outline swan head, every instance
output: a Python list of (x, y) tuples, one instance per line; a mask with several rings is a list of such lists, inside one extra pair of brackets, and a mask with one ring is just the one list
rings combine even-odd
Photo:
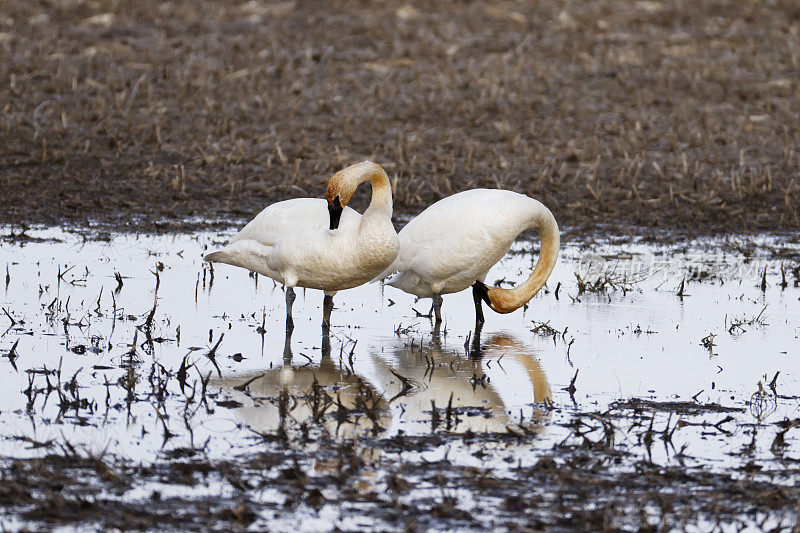
[(329, 213), (330, 223), (329, 229), (334, 230), (338, 228), (340, 221), (341, 215), (343, 211), (343, 207), (340, 201), (340, 196), (337, 195), (333, 200), (328, 199), (328, 209)]
[(476, 292), (483, 301), (494, 311), (501, 314), (509, 313), (514, 311), (520, 307), (512, 296), (510, 291), (496, 287), (490, 287), (477, 280), (473, 285)]
[(326, 197), (330, 218), (330, 229), (334, 230), (338, 228), (341, 216), (344, 208), (348, 203), (352, 197), (358, 184), (353, 178), (353, 165), (337, 172), (330, 179), (327, 184)]
[[(349, 166), (335, 173), (328, 181), (326, 195), (330, 216), (330, 230), (338, 228), (340, 218), (343, 210), (348, 204), (360, 183), (382, 177), (386, 182), (388, 188), (388, 179), (384, 170), (378, 165), (370, 161), (364, 161)], [(388, 198), (391, 204), (391, 193)], [(375, 191), (373, 187), (373, 200)]]

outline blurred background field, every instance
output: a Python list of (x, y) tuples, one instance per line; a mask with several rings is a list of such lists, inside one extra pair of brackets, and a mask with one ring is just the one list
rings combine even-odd
[(551, 207), (562, 225), (587, 228), (605, 224), (714, 232), (797, 229), (800, 178), (800, 5), (794, 0), (754, 1), (690, 1), (378, 2), (306, 2), (2, 0), (0, 24), (0, 223), (45, 223), (103, 221), (118, 227), (185, 229), (210, 220), (238, 225), (269, 202), (296, 196), (319, 196), (332, 171), (367, 157), (383, 165), (393, 179), (397, 212), (412, 214), (442, 196), (473, 187), (503, 187), (533, 195)]

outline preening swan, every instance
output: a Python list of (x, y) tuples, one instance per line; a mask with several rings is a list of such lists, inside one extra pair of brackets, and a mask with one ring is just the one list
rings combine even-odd
[[(278, 202), (267, 207), (242, 229), (223, 249), (206, 255), (205, 260), (238, 266), (274, 279), (286, 286), (287, 330), (293, 327), (291, 307), (295, 298), (293, 286), (323, 290), (325, 294), (323, 309), (323, 328), (329, 327), (334, 294), (338, 291), (358, 286), (369, 281), (391, 264), (398, 254), (398, 237), (391, 222), (392, 198), (390, 183), (385, 171), (377, 164), (366, 161), (348, 167), (336, 173), (328, 182), (326, 199), (303, 198)], [(362, 216), (347, 205), (358, 185), (368, 180), (373, 188), (370, 204)]]
[[(456, 194), (436, 202), (407, 224), (399, 233), (400, 247), (397, 259), (380, 277), (395, 274), (384, 283), (416, 296), (433, 298), (433, 309), (437, 325), (441, 322), (442, 295), (461, 291), (472, 285), (477, 324), (485, 322), (480, 301), (484, 301), (497, 313), (509, 313), (523, 306), (542, 288), (554, 268), (558, 256), (560, 239), (558, 226), (550, 210), (536, 200), (521, 194), (504, 190), (476, 189)], [(526, 229), (537, 229), (541, 242), (540, 255), (535, 268), (527, 280), (513, 289), (490, 288), (484, 284), (487, 273), (506, 253), (518, 235)]]

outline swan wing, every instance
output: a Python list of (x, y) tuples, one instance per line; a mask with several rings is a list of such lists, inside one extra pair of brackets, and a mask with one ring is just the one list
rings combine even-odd
[(347, 255), (343, 250), (344, 243), (349, 235), (356, 235), (362, 216), (348, 206), (344, 209), (337, 232), (329, 231), (329, 214), (326, 200), (320, 199), (303, 198), (284, 201), (270, 205), (262, 211), (250, 222), (222, 249), (205, 255), (205, 260), (224, 263), (250, 270), (292, 286), (301, 278), (312, 287), (321, 286), (347, 269), (349, 265), (343, 256)]
[(207, 254), (204, 258), (206, 261), (224, 263), (240, 267), (272, 277), (275, 277), (275, 272), (270, 270), (269, 265), (271, 256), (274, 250), (273, 246), (264, 245), (254, 240), (248, 239), (244, 239), (231, 242), (221, 250)]
[[(252, 240), (267, 246), (274, 246), (278, 241), (312, 231), (322, 232), (329, 229), (329, 214), (326, 200), (315, 198), (298, 198), (273, 204), (264, 209), (235, 236), (231, 242), (247, 240)], [(339, 227), (345, 229), (360, 222), (361, 215), (351, 208), (345, 207), (342, 214)]]
[[(526, 205), (532, 199), (510, 191), (483, 189), (475, 189), (450, 196), (431, 205), (405, 226), (399, 234), (400, 246), (398, 258), (392, 266), (392, 271), (403, 274), (392, 278), (391, 285), (406, 290), (416, 282), (435, 290), (445, 289), (449, 292), (463, 289), (483, 275), (504, 255), (515, 238), (525, 227)], [(410, 292), (420, 295), (424, 292), (420, 286)]]
[(400, 233), (400, 257), (398, 261), (398, 270), (409, 270), (418, 274), (421, 278), (433, 281), (447, 279), (457, 274), (476, 261), (476, 255), (481, 255), (493, 241), (486, 224), (486, 214), (481, 211), (482, 206), (467, 202), (441, 201), (434, 204), (409, 223)]

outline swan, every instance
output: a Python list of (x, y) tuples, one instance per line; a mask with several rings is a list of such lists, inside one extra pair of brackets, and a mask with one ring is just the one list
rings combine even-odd
[[(392, 276), (383, 283), (419, 297), (432, 298), (436, 324), (441, 324), (442, 295), (462, 291), (472, 286), (477, 325), (484, 323), (481, 301), (498, 313), (509, 313), (523, 306), (542, 288), (555, 266), (560, 246), (560, 237), (557, 223), (549, 209), (535, 199), (512, 191), (492, 189), (474, 189), (449, 196), (431, 205), (405, 226), (399, 233), (400, 244), (398, 257), (376, 280)], [(506, 253), (518, 235), (526, 229), (537, 229), (542, 245), (537, 263), (528, 280), (512, 289), (485, 286), (484, 282), (488, 272)]]
[[(329, 328), (334, 295), (338, 291), (356, 287), (371, 280), (393, 262), (397, 255), (399, 240), (392, 223), (392, 194), (388, 176), (381, 166), (367, 160), (347, 167), (333, 175), (327, 184), (326, 199), (302, 198), (288, 200), (269, 205), (251, 221), (221, 250), (210, 253), (203, 258), (207, 261), (230, 264), (261, 274), (286, 285), (286, 330), (293, 329), (292, 306), (295, 299), (294, 287), (305, 287), (325, 291), (322, 328)], [(347, 206), (358, 185), (368, 180), (372, 188), (371, 201), (363, 216)]]

